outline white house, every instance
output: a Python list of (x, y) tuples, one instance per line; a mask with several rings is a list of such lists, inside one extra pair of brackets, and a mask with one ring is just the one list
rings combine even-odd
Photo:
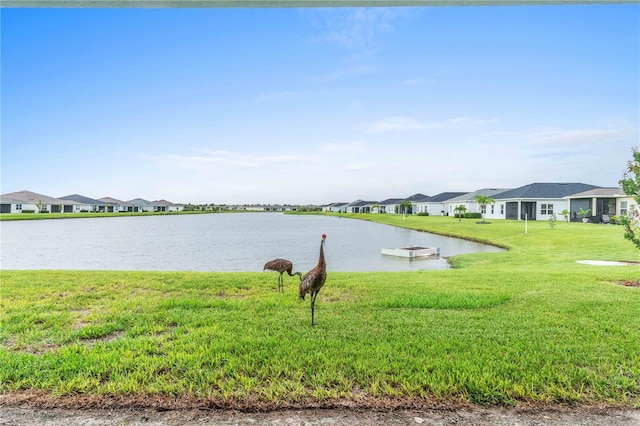
[(0, 213), (20, 213), (24, 211), (32, 211), (37, 213), (44, 212), (50, 212), (54, 213), (63, 212), (73, 212), (75, 207), (80, 203), (70, 200), (64, 200), (25, 190), (21, 191), (0, 195)]
[(103, 201), (94, 199), (77, 194), (67, 195), (68, 196), (58, 197), (62, 200), (74, 201), (78, 203), (78, 204), (74, 206), (73, 211), (74, 213), (85, 212), (107, 212), (107, 205)]
[(332, 212), (345, 213), (346, 211), (346, 206), (350, 203), (342, 202), (335, 202), (337, 203), (333, 203), (323, 206), (322, 209), (323, 212)]
[(132, 211), (137, 212), (153, 212), (154, 208), (153, 204), (149, 201), (144, 199), (138, 198), (135, 199), (127, 201), (127, 205), (128, 204), (133, 207)]
[(97, 200), (101, 201), (105, 203), (107, 212), (125, 212), (130, 211), (129, 208), (133, 206), (124, 201), (110, 197), (104, 197)]
[(448, 200), (466, 194), (466, 192), (445, 192), (426, 198), (425, 199), (413, 202), (413, 214), (427, 213), (431, 216), (441, 216), (454, 215), (453, 211), (449, 212), (446, 204)]
[(490, 219), (533, 220), (548, 220), (552, 215), (558, 218), (563, 210), (569, 209), (569, 200), (564, 197), (598, 188), (597, 186), (581, 183), (534, 183), (506, 191), (493, 196), (496, 204), (487, 207), (485, 218)]
[(371, 213), (372, 205), (379, 204), (375, 201), (369, 201), (357, 200), (351, 203), (346, 206), (346, 213)]
[(466, 208), (465, 212), (470, 213), (488, 213), (495, 214), (495, 204), (492, 204), (485, 206), (486, 212), (482, 212), (480, 207), (475, 198), (476, 196), (483, 195), (492, 198), (496, 195), (509, 190), (509, 188), (486, 188), (461, 195), (450, 199), (444, 202), (445, 210), (451, 217), (456, 213), (455, 208), (461, 205)]
[(389, 198), (378, 203), (378, 209), (374, 213), (389, 213), (394, 214), (400, 212), (400, 206), (403, 201), (407, 199), (404, 198)]
[(181, 211), (184, 209), (184, 205), (180, 204), (176, 204), (163, 199), (162, 200), (158, 200), (151, 202), (153, 206), (155, 212), (168, 212)]

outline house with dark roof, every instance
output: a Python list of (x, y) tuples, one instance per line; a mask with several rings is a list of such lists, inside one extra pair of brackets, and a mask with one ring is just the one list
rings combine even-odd
[(569, 208), (569, 202), (565, 197), (598, 188), (597, 186), (583, 183), (534, 183), (505, 191), (492, 197), (495, 201), (495, 208), (493, 214), (488, 213), (484, 216), (489, 219), (534, 220), (547, 220), (558, 215), (564, 210)]
[(372, 207), (379, 202), (375, 201), (365, 201), (360, 199), (350, 203), (346, 207), (346, 213), (371, 213)]
[(427, 213), (432, 216), (440, 216), (453, 215), (453, 211), (451, 212), (448, 211), (446, 202), (453, 198), (466, 194), (468, 192), (443, 192), (419, 201), (413, 201), (413, 214), (423, 213)]
[(389, 198), (378, 203), (379, 206), (376, 213), (398, 213), (400, 208), (400, 204), (407, 198)]
[(489, 213), (494, 214), (495, 210), (495, 204), (485, 206), (485, 212), (483, 212), (481, 207), (474, 197), (482, 195), (492, 198), (496, 195), (511, 189), (509, 188), (484, 188), (479, 190), (467, 193), (457, 197), (452, 198), (444, 202), (445, 208), (449, 215), (454, 215), (457, 207), (461, 205), (465, 207), (468, 213)]
[(626, 216), (631, 212), (638, 209), (636, 201), (628, 195), (619, 187), (608, 187), (604, 188), (598, 188), (574, 194), (564, 197), (569, 203), (568, 212), (569, 210), (569, 220), (574, 221), (578, 221), (582, 219), (579, 213), (581, 209), (590, 211), (590, 220), (597, 223), (610, 222), (612, 216)]
[(74, 208), (74, 212), (106, 212), (106, 204), (102, 201), (77, 194), (72, 194), (70, 195), (64, 196), (58, 198), (62, 200), (74, 201), (78, 203)]

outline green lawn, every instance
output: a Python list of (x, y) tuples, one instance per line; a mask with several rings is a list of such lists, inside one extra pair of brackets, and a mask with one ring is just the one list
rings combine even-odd
[(308, 404), (338, 398), (359, 401), (388, 397), (447, 402), (466, 401), (481, 404), (554, 403), (605, 404), (640, 407), (640, 288), (621, 286), (619, 282), (640, 279), (640, 266), (600, 267), (575, 263), (581, 259), (640, 261), (640, 252), (623, 238), (620, 226), (558, 222), (553, 229), (545, 222), (529, 222), (527, 235), (522, 222), (496, 220), (486, 225), (440, 217), (398, 217), (391, 215), (356, 215), (363, 219), (483, 241), (510, 248), (507, 252), (464, 255), (449, 260), (456, 268), (448, 270), (388, 273), (330, 272), (316, 303), (316, 326), (311, 328), (309, 302), (297, 301), (297, 279), (285, 277), (285, 294), (277, 292), (277, 273), (91, 272), (69, 271), (1, 271), (0, 392), (43, 389), (54, 395), (162, 395), (230, 401)]

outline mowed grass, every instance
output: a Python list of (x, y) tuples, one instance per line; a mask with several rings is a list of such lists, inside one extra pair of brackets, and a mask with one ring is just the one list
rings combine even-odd
[(453, 270), (386, 273), (331, 272), (316, 302), (316, 326), (311, 328), (309, 301), (297, 300), (297, 279), (285, 277), (285, 293), (277, 293), (277, 273), (92, 272), (80, 271), (1, 271), (0, 392), (43, 389), (54, 395), (163, 395), (243, 402), (262, 401), (277, 404), (301, 404), (338, 399), (400, 398), (447, 402), (467, 401), (480, 404), (566, 403), (640, 406), (640, 288), (622, 286), (619, 282), (640, 279), (640, 266), (600, 267), (575, 263), (579, 259), (640, 260), (638, 250), (622, 238), (621, 227), (576, 223), (557, 223), (553, 230), (546, 222), (530, 222), (526, 235), (523, 222), (497, 221), (484, 225), (449, 218), (358, 215), (364, 219), (490, 242), (509, 248), (507, 252), (464, 255), (451, 259)]

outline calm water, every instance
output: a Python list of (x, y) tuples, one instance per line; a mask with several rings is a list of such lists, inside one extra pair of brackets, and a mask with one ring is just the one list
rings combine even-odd
[(261, 271), (265, 262), (278, 257), (290, 259), (296, 271), (305, 272), (315, 266), (318, 258), (321, 234), (326, 233), (325, 254), (329, 271), (390, 271), (449, 268), (445, 258), (412, 260), (381, 255), (381, 249), (414, 246), (439, 247), (443, 257), (459, 254), (486, 251), (496, 252), (502, 249), (481, 244), (357, 220), (334, 217), (286, 215), (279, 213), (242, 213), (238, 214), (222, 214), (68, 219), (60, 220), (8, 221), (0, 222), (0, 269), (150, 270), (203, 271)]

